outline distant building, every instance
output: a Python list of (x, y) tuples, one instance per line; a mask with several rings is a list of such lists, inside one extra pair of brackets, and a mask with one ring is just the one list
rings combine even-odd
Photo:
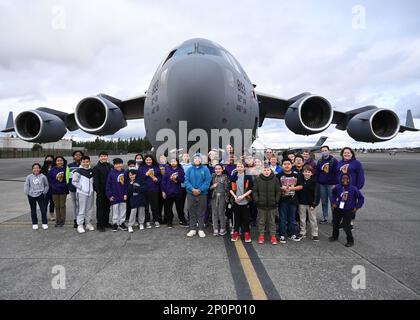
[[(31, 150), (35, 144), (26, 142), (18, 138), (4, 137), (0, 137), (0, 150), (11, 150), (15, 149), (24, 150)], [(61, 140), (57, 142), (41, 144), (42, 148), (46, 150), (72, 150), (72, 140)]]

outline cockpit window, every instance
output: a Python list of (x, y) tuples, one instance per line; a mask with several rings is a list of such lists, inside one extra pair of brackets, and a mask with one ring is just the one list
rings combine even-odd
[(198, 46), (198, 53), (201, 54), (207, 54), (212, 55), (221, 56), (221, 53), (219, 49), (215, 47), (208, 46), (200, 44)]
[(191, 45), (190, 45), (176, 49), (170, 52), (167, 57), (164, 61), (162, 65), (162, 66), (169, 60), (173, 57), (176, 56), (180, 56), (192, 54), (196, 52), (196, 48), (195, 44)]
[(162, 64), (162, 66), (170, 59), (171, 59), (174, 54), (176, 51), (177, 50), (173, 50), (173, 52), (172, 50)]
[(179, 56), (188, 55), (192, 54), (196, 52), (196, 48), (195, 45), (187, 45), (189, 46), (182, 47), (177, 49), (174, 54), (173, 56)]

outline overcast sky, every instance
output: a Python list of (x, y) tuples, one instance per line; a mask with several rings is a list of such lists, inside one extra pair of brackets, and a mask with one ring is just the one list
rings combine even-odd
[[(259, 91), (287, 98), (308, 91), (322, 95), (328, 99), (336, 109), (346, 110), (372, 104), (395, 110), (404, 124), (406, 108), (412, 108), (416, 125), (420, 128), (420, 1), (302, 1), (178, 1), (139, 1), (129, 0), (107, 1), (102, 0), (68, 1), (0, 0), (0, 127), (5, 125), (8, 111), (13, 110), (15, 114), (27, 109), (39, 107), (51, 107), (71, 113), (81, 98), (103, 92), (122, 99), (144, 93), (158, 65), (171, 48), (190, 38), (200, 37), (212, 40), (222, 45), (238, 59)], [(331, 128), (322, 134), (306, 137), (290, 134), (282, 120), (267, 120), (259, 131), (259, 144), (273, 147), (302, 146), (315, 141), (322, 135), (329, 135), (328, 143), (333, 146), (371, 147), (371, 144), (356, 143), (344, 132)], [(420, 146), (420, 133), (404, 133), (390, 142), (378, 144), (377, 147)], [(120, 131), (115, 137), (144, 136), (143, 120), (130, 122), (127, 128)], [(89, 137), (80, 131), (75, 131), (73, 137)]]

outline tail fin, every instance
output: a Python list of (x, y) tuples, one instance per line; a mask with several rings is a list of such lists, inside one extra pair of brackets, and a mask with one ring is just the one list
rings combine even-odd
[(9, 112), (8, 118), (5, 129), (0, 132), (4, 132), (2, 133), (14, 132), (15, 130), (14, 125), (13, 112)]
[(408, 110), (407, 112), (406, 123), (406, 127), (413, 128), (415, 128), (414, 122), (411, 110)]
[(329, 137), (323, 136), (322, 136), (315, 145), (316, 146), (322, 146), (328, 138)]
[(411, 110), (407, 110), (406, 125), (404, 126), (400, 126), (400, 132), (411, 131), (419, 131), (419, 129), (415, 128), (414, 122)]

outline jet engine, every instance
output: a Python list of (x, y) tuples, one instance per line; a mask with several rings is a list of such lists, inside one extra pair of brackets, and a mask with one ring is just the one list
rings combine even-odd
[(86, 133), (100, 135), (111, 135), (128, 125), (120, 108), (112, 102), (101, 96), (97, 96), (95, 97), (89, 97), (80, 101), (75, 110), (75, 119), (79, 128)]
[(330, 125), (333, 119), (333, 110), (328, 100), (320, 96), (314, 95), (306, 95), (295, 102), (287, 109), (285, 116), (285, 122), (287, 127), (293, 132), (297, 134), (306, 135), (317, 134), (327, 129)]
[(353, 118), (351, 118), (347, 126), (347, 131), (350, 136), (357, 141), (368, 142), (379, 142), (391, 140), (397, 135), (400, 129), (400, 120), (396, 113), (391, 110), (385, 109), (378, 108), (355, 115)]
[(36, 143), (45, 143), (58, 141), (66, 134), (67, 130), (64, 121), (57, 116), (49, 113), (38, 110), (31, 110), (20, 113), (16, 118), (14, 125), (18, 137), (24, 141)]

